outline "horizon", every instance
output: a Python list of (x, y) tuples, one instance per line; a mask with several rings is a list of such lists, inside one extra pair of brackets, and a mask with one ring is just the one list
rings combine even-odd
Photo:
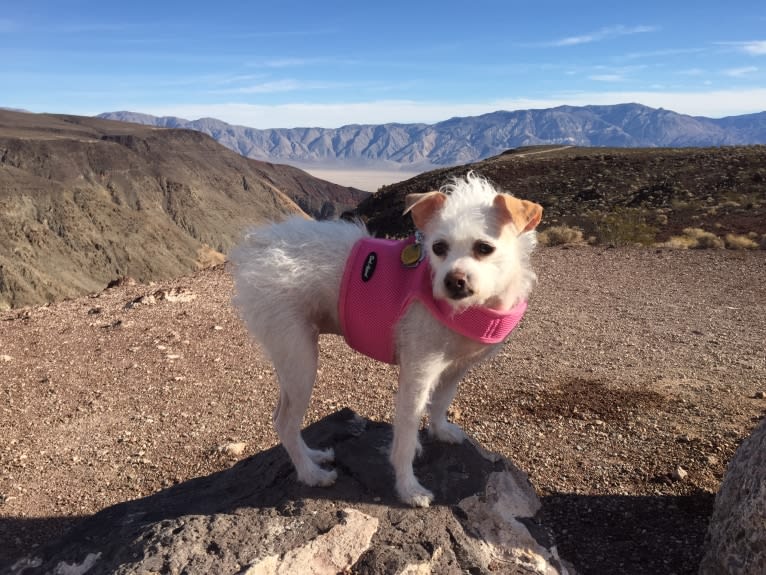
[(212, 7), (195, 0), (183, 4), (135, 2), (128, 13), (111, 3), (32, 1), (7, 6), (0, 20), (0, 42), (5, 58), (0, 80), (4, 88), (0, 106), (28, 111), (92, 116), (108, 112), (125, 111), (194, 120), (208, 117), (251, 128), (337, 127), (356, 124), (432, 123), (496, 112), (575, 106), (635, 103), (688, 115), (716, 118), (766, 111), (766, 4), (747, 1), (739, 4), (736, 11), (718, 2), (647, 3), (635, 6), (596, 2), (578, 8), (556, 0), (510, 7), (507, 2), (488, 0), (471, 7), (468, 19), (464, 3), (445, 2), (437, 10), (414, 3), (390, 2), (383, 6), (337, 2), (332, 9), (300, 1), (260, 7), (224, 1)]

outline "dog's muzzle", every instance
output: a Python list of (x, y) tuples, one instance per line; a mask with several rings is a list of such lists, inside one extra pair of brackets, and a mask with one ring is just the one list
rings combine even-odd
[(459, 300), (470, 296), (474, 293), (470, 286), (464, 273), (460, 272), (450, 272), (445, 276), (444, 283), (448, 296), (452, 299)]

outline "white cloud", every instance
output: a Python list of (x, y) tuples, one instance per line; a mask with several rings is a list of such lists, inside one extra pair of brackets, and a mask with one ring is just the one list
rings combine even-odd
[(668, 49), (639, 52), (632, 52), (618, 58), (629, 60), (632, 59), (657, 58), (665, 58), (669, 56), (673, 56), (693, 54), (699, 53), (705, 50), (701, 48), (687, 48), (685, 49)]
[(545, 43), (544, 45), (556, 47), (564, 47), (590, 43), (621, 36), (652, 32), (658, 29), (654, 26), (640, 26), (628, 27), (621, 25), (603, 28), (598, 31), (582, 35), (567, 37)]
[(598, 74), (589, 76), (589, 79), (596, 81), (605, 82), (620, 82), (625, 81), (625, 77), (620, 74)]
[(757, 56), (761, 56), (766, 55), (766, 40), (755, 40), (751, 42), (721, 42), (719, 43), (728, 46), (735, 46), (744, 52)]
[(757, 41), (737, 42), (717, 42), (716, 45), (733, 46), (740, 50), (752, 55), (766, 55), (766, 40), (761, 40)]
[(766, 41), (754, 41), (742, 44), (742, 49), (746, 52), (755, 55), (766, 55)]
[[(407, 100), (387, 100), (364, 102), (341, 102), (330, 104), (295, 103), (276, 105), (259, 105), (236, 103), (202, 105), (126, 107), (131, 110), (160, 116), (171, 115), (192, 119), (203, 117), (214, 117), (233, 124), (261, 128), (322, 127), (331, 128), (349, 124), (416, 123), (434, 123), (458, 116), (474, 116), (500, 110), (544, 109), (564, 105), (609, 105), (632, 102), (685, 114), (718, 117), (758, 112), (766, 110), (766, 88), (746, 90), (713, 90), (704, 92), (625, 91), (582, 92), (552, 95), (547, 98), (528, 98), (506, 99), (470, 103), (422, 102)], [(92, 115), (104, 110), (87, 112)]]
[(758, 68), (754, 66), (747, 66), (745, 67), (733, 68), (724, 70), (723, 73), (728, 76), (733, 77), (742, 77), (753, 73), (758, 71)]

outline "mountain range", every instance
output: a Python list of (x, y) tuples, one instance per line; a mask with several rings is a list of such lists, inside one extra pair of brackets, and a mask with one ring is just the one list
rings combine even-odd
[(521, 146), (552, 144), (597, 147), (694, 147), (758, 144), (766, 144), (766, 112), (717, 119), (679, 114), (669, 110), (652, 108), (638, 104), (620, 104), (607, 106), (561, 107), (547, 109), (495, 112), (473, 117), (458, 117), (434, 124), (413, 124), (349, 125), (334, 129), (313, 127), (284, 129), (258, 129), (233, 125), (209, 117), (192, 121), (174, 117), (160, 117), (123, 111), (100, 114), (102, 118), (162, 127), (193, 129), (208, 134), (227, 147), (247, 157), (272, 162), (287, 163), (300, 166), (341, 165), (351, 167), (387, 165), (391, 167), (425, 170), (434, 167), (459, 165), (484, 159)]

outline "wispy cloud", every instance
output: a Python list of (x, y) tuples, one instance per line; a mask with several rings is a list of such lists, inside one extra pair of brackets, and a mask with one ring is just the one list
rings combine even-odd
[(757, 41), (733, 42), (716, 42), (717, 45), (734, 47), (739, 50), (752, 55), (766, 55), (766, 40), (759, 40)]
[(624, 76), (620, 74), (597, 74), (589, 76), (589, 79), (596, 81), (603, 82), (622, 82), (626, 80)]
[(705, 48), (683, 48), (681, 49), (670, 49), (635, 52), (631, 52), (620, 57), (623, 59), (633, 59), (656, 58), (665, 58), (671, 56), (686, 55), (704, 52)]
[(733, 77), (741, 77), (757, 72), (758, 68), (754, 66), (746, 66), (744, 67), (732, 68), (724, 70), (723, 73), (728, 76)]
[(576, 36), (571, 36), (544, 43), (544, 45), (555, 47), (567, 47), (596, 42), (618, 37), (637, 34), (657, 31), (659, 27), (653, 26), (637, 26), (629, 27), (621, 25), (606, 27), (594, 32)]
[(262, 63), (263, 67), (275, 68), (302, 67), (317, 62), (317, 59), (293, 58), (283, 58), (281, 59), (268, 60)]
[(292, 79), (283, 79), (264, 82), (250, 85), (215, 91), (217, 93), (262, 94), (292, 92), (310, 90), (338, 88), (340, 84), (331, 82), (317, 82), (303, 81)]
[(766, 55), (766, 41), (754, 41), (742, 44), (742, 49), (746, 52), (755, 55)]

